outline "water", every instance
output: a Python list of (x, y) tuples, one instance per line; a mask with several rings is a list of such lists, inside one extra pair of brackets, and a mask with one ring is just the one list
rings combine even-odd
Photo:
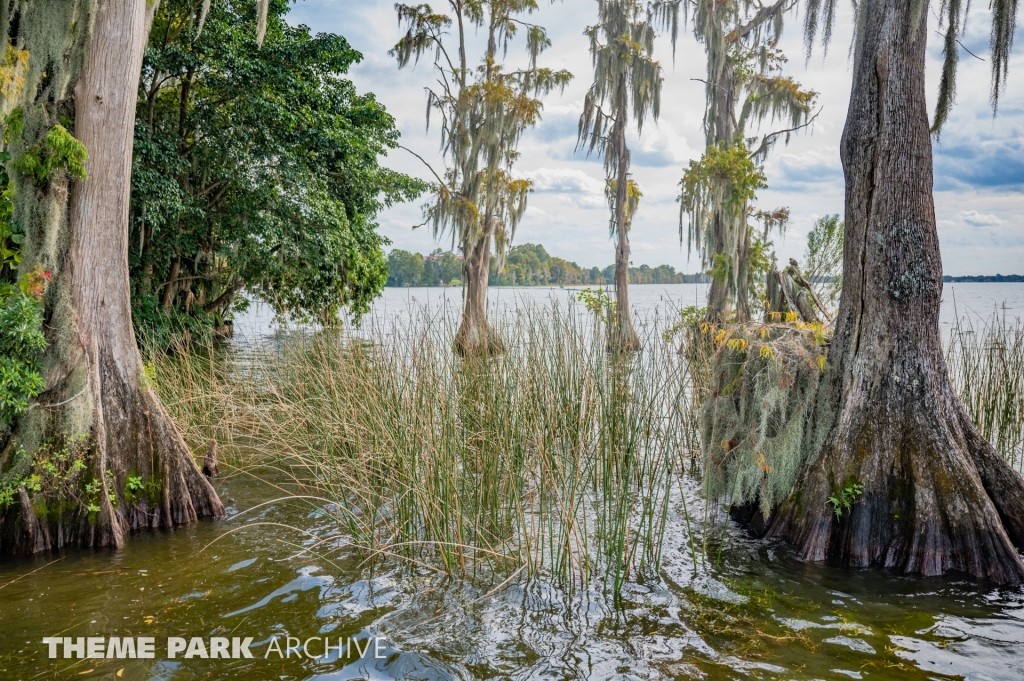
[[(989, 319), (996, 313), (1010, 320), (1024, 316), (1024, 283), (967, 283), (945, 283), (940, 316), (940, 331), (945, 339), (957, 318), (966, 319), (977, 325)], [(412, 311), (425, 308), (440, 314), (458, 315), (462, 306), (462, 289), (449, 287), (415, 288), (388, 287), (374, 303), (364, 324), (402, 322), (409, 319)], [(678, 310), (689, 305), (703, 305), (709, 288), (707, 284), (652, 285), (630, 286), (630, 301), (635, 323), (639, 326), (661, 319), (673, 319)], [(530, 305), (545, 307), (554, 303), (569, 304), (583, 287), (550, 288), (546, 287), (491, 287), (488, 291), (489, 311), (496, 315)], [(242, 340), (259, 338), (273, 333), (275, 327), (272, 312), (264, 305), (254, 304), (249, 311), (236, 319), (236, 331)]]
[[(352, 557), (329, 561), (296, 552), (305, 537), (273, 523), (292, 524), (320, 534), (331, 527), (316, 511), (291, 503), (277, 503), (242, 512), (280, 493), (242, 473), (218, 483), (232, 517), (137, 537), (121, 551), (69, 551), (59, 555), (5, 560), (0, 568), (0, 617), (4, 623), (0, 649), (0, 679), (86, 678), (167, 679), (230, 678), (239, 679), (672, 679), (929, 679), (955, 677), (985, 681), (1024, 679), (1024, 591), (994, 589), (956, 578), (919, 579), (801, 564), (793, 560), (786, 547), (751, 540), (733, 528), (729, 532), (721, 566), (695, 570), (676, 507), (660, 582), (628, 585), (618, 606), (596, 589), (571, 596), (542, 582), (495, 585), (477, 585), (387, 563), (371, 574)], [(42, 637), (55, 636), (154, 636), (156, 660), (48, 660)], [(252, 636), (254, 660), (166, 659), (165, 637), (218, 636)], [(323, 659), (264, 657), (275, 635), (285, 650), (287, 637), (358, 641), (365, 654)], [(322, 643), (313, 641), (310, 653), (320, 655)]]
[[(352, 555), (321, 557), (308, 536), (284, 526), (297, 527), (322, 537), (335, 530), (323, 513), (300, 503), (277, 501), (283, 481), (266, 471), (254, 472), (268, 481), (237, 471), (217, 481), (230, 518), (134, 537), (122, 551), (77, 551), (0, 560), (0, 679), (100, 678), (149, 679), (579, 679), (964, 679), (992, 681), (1024, 679), (1024, 588), (1000, 589), (960, 578), (911, 578), (798, 563), (785, 546), (752, 540), (732, 526), (726, 532), (721, 564), (694, 565), (682, 518), (682, 497), (674, 498), (660, 580), (626, 585), (621, 603), (614, 603), (598, 586), (572, 595), (542, 581), (460, 580), (387, 562), (371, 571)], [(155, 660), (48, 659), (43, 636), (153, 636), (156, 640)], [(1011, 318), (1024, 313), (1024, 285), (955, 284), (944, 302), (943, 325), (951, 324), (953, 288), (959, 312), (984, 318), (998, 306)], [(165, 640), (169, 637), (251, 636), (253, 660), (168, 659)], [(408, 302), (459, 305), (457, 289), (389, 289), (373, 311), (378, 318), (408, 313)], [(701, 294), (698, 286), (634, 286), (633, 303), (644, 315), (661, 315)], [(319, 659), (270, 652), (274, 638), (286, 649), (288, 635), (304, 641), (313, 636), (355, 642), (354, 648)], [(515, 305), (526, 296), (542, 301), (571, 294), (558, 289), (492, 290), (492, 305)], [(246, 334), (268, 333), (266, 311), (257, 308), (237, 325)], [(690, 511), (701, 504), (697, 491), (686, 489)], [(309, 652), (320, 656), (323, 643), (317, 639)]]

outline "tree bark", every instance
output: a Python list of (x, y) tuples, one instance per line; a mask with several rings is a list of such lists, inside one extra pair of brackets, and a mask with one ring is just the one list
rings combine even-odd
[[(50, 528), (44, 543), (52, 547), (71, 544), (120, 547), (130, 529), (170, 527), (206, 516), (224, 516), (224, 509), (214, 489), (200, 472), (184, 442), (153, 390), (142, 383), (143, 367), (132, 326), (128, 269), (130, 180), (137, 89), (145, 41), (146, 3), (140, 0), (100, 0), (87, 59), (75, 89), (75, 135), (88, 148), (87, 179), (73, 184), (69, 205), (70, 240), (57, 286), (66, 293), (66, 304), (56, 306), (49, 327), (59, 331), (52, 339), (57, 366), (51, 366), (47, 376), (63, 375), (45, 394), (48, 402), (34, 412), (45, 427), (49, 441), (70, 440), (86, 429), (88, 437), (85, 458), (92, 480), (100, 482), (99, 513), (61, 508), (46, 515)], [(138, 475), (151, 492), (137, 497), (125, 494), (125, 481), (130, 474)], [(40, 530), (34, 529), (32, 546), (20, 545), (28, 550), (40, 550)], [(18, 542), (10, 542), (5, 548), (17, 550)]]
[(149, 295), (152, 289), (152, 278), (154, 270), (152, 259), (152, 228), (142, 224), (140, 227), (142, 233), (143, 245), (140, 258), (143, 264), (141, 268), (141, 275), (139, 289), (139, 294), (144, 297)]
[(725, 320), (731, 310), (728, 298), (728, 281), (727, 276), (719, 278), (712, 276), (710, 289), (708, 295), (708, 302), (706, 315), (708, 320), (716, 324), (722, 324)]
[[(737, 238), (737, 245), (736, 270), (734, 277), (736, 288), (735, 295), (736, 301), (735, 322), (742, 324), (751, 320), (750, 307), (750, 290), (752, 283), (752, 275), (750, 271), (750, 228), (745, 216), (740, 227), (740, 233)], [(744, 205), (742, 214), (746, 215), (746, 206)]]
[(176, 250), (176, 257), (172, 264), (168, 281), (165, 285), (162, 292), (161, 305), (165, 313), (169, 313), (177, 293), (178, 279), (180, 273), (181, 257), (180, 250)]
[[(722, 73), (716, 82), (721, 84), (713, 91), (716, 102), (716, 118), (714, 126), (714, 133), (708, 141), (708, 146), (719, 146), (730, 147), (735, 141), (735, 117), (734, 119), (736, 80), (732, 64), (727, 58), (722, 68)], [(730, 296), (730, 283), (733, 273), (727, 272), (720, 278), (712, 278), (708, 299), (707, 319), (716, 325), (724, 323), (732, 311), (732, 296)], [(719, 205), (714, 208), (712, 220), (715, 237), (715, 246), (710, 259), (713, 268), (717, 256), (732, 259), (726, 252), (726, 245), (730, 243), (726, 229), (727, 221), (724, 206)]]
[[(809, 456), (796, 491), (775, 514), (767, 533), (795, 544), (802, 559), (860, 567), (876, 566), (904, 573), (934, 575), (956, 570), (1001, 583), (1024, 582), (1024, 562), (1016, 549), (1024, 547), (1024, 482), (977, 432), (950, 385), (937, 323), (943, 282), (932, 194), (932, 155), (925, 94), (926, 5), (915, 26), (911, 0), (864, 0), (860, 6), (859, 41), (855, 51), (853, 90), (840, 150), (846, 178), (846, 237), (844, 249), (844, 284), (836, 330), (814, 410), (806, 426), (804, 443)], [(863, 484), (863, 494), (838, 518), (826, 499), (856, 484)]]
[(489, 327), (486, 316), (487, 308), (487, 293), (489, 278), (491, 234), (492, 230), (489, 218), (485, 220), (485, 226), (481, 237), (469, 252), (465, 253), (464, 274), (466, 278), (464, 290), (464, 309), (460, 327), (455, 338), (454, 351), (461, 356), (488, 356), (504, 353), (504, 346), (499, 337)]
[(614, 207), (617, 239), (615, 269), (616, 319), (609, 331), (608, 348), (614, 351), (631, 352), (641, 350), (641, 343), (631, 321), (628, 290), (630, 250), (628, 235), (630, 217), (628, 213), (628, 172), (630, 157), (626, 144), (625, 127), (628, 114), (625, 108), (625, 97), (613, 129), (613, 138), (618, 156), (615, 202)]

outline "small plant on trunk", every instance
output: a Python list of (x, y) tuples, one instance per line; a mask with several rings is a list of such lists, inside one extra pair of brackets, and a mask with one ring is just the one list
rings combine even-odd
[(836, 519), (841, 519), (844, 513), (849, 511), (857, 500), (862, 494), (865, 486), (859, 482), (853, 481), (848, 483), (841, 488), (834, 490), (833, 495), (826, 500), (826, 504), (831, 506), (835, 515)]

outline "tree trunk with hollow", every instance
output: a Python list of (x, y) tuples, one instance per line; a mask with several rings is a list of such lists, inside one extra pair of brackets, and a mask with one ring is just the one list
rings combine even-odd
[[(844, 249), (844, 286), (834, 337), (813, 413), (805, 427), (805, 450), (810, 454), (795, 492), (776, 512), (767, 533), (795, 544), (801, 559), (859, 567), (875, 566), (907, 574), (938, 575), (953, 570), (1002, 583), (1024, 582), (1024, 563), (1018, 550), (1024, 547), (1024, 479), (1007, 465), (974, 427), (950, 384), (939, 332), (942, 272), (932, 193), (932, 157), (925, 91), (926, 6), (913, 26), (913, 3), (908, 0), (864, 0), (860, 8), (860, 41), (855, 50), (853, 90), (840, 150), (846, 178), (846, 237)], [(827, 499), (857, 485), (864, 491), (838, 518)]]
[(489, 356), (503, 353), (504, 347), (498, 335), (489, 327), (487, 319), (487, 293), (489, 281), (490, 251), (492, 229), (489, 219), (485, 219), (485, 225), (483, 233), (471, 250), (465, 254), (464, 271), (465, 280), (464, 291), (464, 307), (461, 323), (454, 342), (454, 351), (461, 356)]
[[(59, 446), (85, 435), (84, 455), (89, 477), (102, 485), (96, 500), (99, 512), (58, 502), (44, 493), (23, 506), (18, 528), (4, 527), (4, 551), (33, 551), (70, 544), (120, 547), (129, 531), (146, 528), (169, 528), (205, 516), (222, 517), (225, 511), (215, 491), (197, 467), (187, 447), (154, 391), (145, 382), (131, 319), (128, 267), (128, 217), (136, 96), (146, 35), (146, 2), (135, 0), (100, 0), (84, 69), (75, 87), (75, 135), (88, 149), (87, 178), (72, 185), (68, 211), (69, 240), (54, 285), (57, 289), (48, 324), (51, 347), (47, 357), (47, 388), (15, 432), (31, 440), (36, 449)], [(124, 486), (129, 475), (137, 476), (147, 489), (128, 493)]]

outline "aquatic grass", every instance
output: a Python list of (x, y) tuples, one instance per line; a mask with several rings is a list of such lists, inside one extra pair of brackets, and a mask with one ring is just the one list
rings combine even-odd
[(296, 333), (278, 337), (238, 358), (216, 350), (153, 358), (156, 385), (189, 440), (199, 449), (211, 437), (241, 453), (270, 453), (293, 478), (297, 494), (317, 499), (316, 507), (337, 519), (339, 545), (354, 548), (369, 560), (403, 559), (450, 574), (503, 573), (520, 570), (578, 587), (600, 577), (617, 594), (625, 582), (658, 573), (669, 505), (683, 502), (675, 485), (696, 441), (692, 389), (685, 359), (662, 335), (658, 319), (640, 325), (645, 351), (623, 355), (607, 354), (603, 322), (576, 305), (545, 308), (528, 306), (493, 321), (508, 351), (494, 358), (462, 360), (450, 351), (457, 317), (416, 308), (404, 320), (372, 321), (360, 332)]
[[(290, 479), (281, 494), (331, 522), (332, 531), (302, 544), (318, 556), (352, 550), (371, 564), (395, 559), (442, 574), (507, 578), (512, 573), (555, 580), (573, 589), (588, 588), (597, 580), (616, 595), (628, 581), (641, 581), (658, 573), (670, 516), (685, 519), (685, 531), (674, 527), (673, 539), (687, 543), (698, 569), (707, 569), (708, 542), (723, 544), (714, 527), (726, 517), (715, 502), (687, 508), (686, 477), (701, 477), (698, 408), (710, 385), (707, 334), (683, 333), (681, 345), (658, 318), (639, 321), (643, 352), (618, 355), (606, 352), (604, 323), (578, 305), (526, 306), (491, 320), (508, 352), (493, 358), (463, 360), (450, 351), (459, 311), (411, 308), (406, 315), (370, 319), (361, 330), (279, 333), (254, 345), (181, 349), (176, 354), (152, 356), (149, 374), (187, 440), (200, 454), (213, 439), (239, 463), (268, 467)], [(1023, 460), (1024, 330), (1020, 324), (994, 320), (981, 329), (958, 325), (948, 344), (948, 368), (969, 412), (984, 433), (1019, 471)]]
[(982, 434), (1017, 471), (1024, 473), (1024, 325), (1019, 318), (1010, 321), (996, 312), (988, 319), (976, 324), (969, 317), (959, 318), (951, 331), (947, 347), (947, 363), (953, 383), (969, 415)]

